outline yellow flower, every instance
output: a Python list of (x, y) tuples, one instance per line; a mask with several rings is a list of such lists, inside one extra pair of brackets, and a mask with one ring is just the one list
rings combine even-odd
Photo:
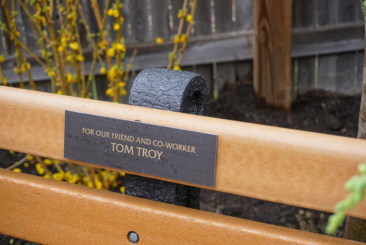
[(42, 177), (49, 179), (51, 179), (52, 176), (51, 175), (47, 173), (48, 174), (46, 174)]
[(115, 31), (121, 30), (120, 29), (120, 24), (119, 23), (115, 23), (113, 27)]
[(100, 70), (100, 74), (104, 75), (106, 72), (106, 68), (105, 67), (101, 67)]
[(32, 160), (35, 158), (31, 155), (27, 155), (27, 160), (31, 161)]
[(64, 44), (68, 43), (67, 42), (67, 39), (64, 35), (61, 39), (61, 43)]
[(187, 42), (187, 35), (186, 34), (182, 34), (181, 39), (180, 37), (180, 42), (184, 43)]
[(80, 54), (79, 55), (78, 54), (76, 58), (79, 62), (83, 62), (84, 60), (84, 56)]
[(38, 163), (35, 165), (37, 171), (39, 175), (43, 175), (45, 173), (45, 169), (43, 168), (42, 164)]
[(120, 14), (118, 10), (114, 10), (113, 12), (113, 16), (116, 18), (118, 18)]
[(47, 165), (51, 165), (53, 163), (51, 159), (45, 159), (44, 158), (43, 163)]
[(162, 38), (158, 37), (156, 40), (156, 43), (160, 44), (164, 42), (165, 40)]
[(76, 51), (79, 50), (79, 46), (77, 42), (71, 42), (69, 45), (70, 48)]
[(98, 189), (102, 189), (103, 187), (103, 185), (101, 181), (97, 180), (95, 180), (96, 188)]
[(56, 164), (60, 164), (62, 162), (59, 160), (54, 160), (53, 162)]
[(112, 188), (116, 188), (118, 185), (119, 184), (115, 181), (113, 182), (112, 183)]
[(57, 90), (57, 93), (56, 94), (60, 95), (64, 95), (63, 94), (62, 90)]
[(55, 173), (52, 175), (53, 179), (61, 181), (64, 179), (65, 175), (66, 174), (62, 171), (63, 172)]
[(107, 52), (108, 56), (113, 57), (115, 54), (115, 49), (114, 48), (110, 48), (110, 50), (109, 48)]
[(2, 83), (5, 87), (7, 84), (7, 79), (5, 78), (2, 79)]
[(24, 163), (24, 167), (27, 168), (29, 167), (29, 163), (25, 162), (27, 163)]
[(18, 68), (16, 66), (14, 69), (14, 73), (18, 74), (19, 72)]
[[(113, 95), (113, 90), (114, 89), (110, 88), (106, 90), (106, 95), (112, 97)], [(103, 171), (102, 174), (103, 176)]]
[(121, 96), (123, 96), (127, 95), (127, 91), (125, 89), (121, 89), (119, 92), (120, 97)]
[(181, 68), (180, 67), (176, 65), (176, 66), (173, 67), (173, 70), (181, 70)]
[(180, 41), (180, 40), (179, 36), (175, 35), (177, 36), (174, 36), (174, 43), (179, 43)]
[(107, 13), (109, 16), (113, 16), (114, 14), (114, 10), (113, 9), (109, 9), (107, 12)]
[(67, 72), (66, 74), (66, 78), (69, 83), (71, 83), (73, 80), (73, 76), (69, 73), (71, 72)]
[(187, 23), (188, 22), (192, 22), (193, 20), (193, 16), (189, 14), (188, 14), (186, 18)]
[(87, 186), (91, 188), (93, 187), (92, 181), (91, 183), (90, 181), (86, 183)]
[(29, 63), (26, 63), (26, 67), (25, 65), (26, 70), (30, 70), (31, 66)]
[(119, 188), (121, 189), (120, 190), (123, 195), (125, 192), (125, 187), (123, 186)]
[(64, 49), (63, 46), (59, 46), (57, 50), (59, 52), (63, 52)]
[(52, 77), (56, 76), (56, 73), (52, 70), (48, 72), (48, 76)]
[(125, 177), (125, 173), (124, 172), (120, 172), (120, 176), (123, 177)]
[(4, 62), (5, 58), (4, 55), (0, 55), (0, 63)]
[(181, 9), (178, 13), (177, 18), (184, 18), (184, 15), (182, 10)]
[(108, 44), (109, 43), (105, 40), (104, 40), (98, 44), (99, 47), (103, 49), (105, 49)]
[(116, 49), (121, 51), (124, 52), (126, 51), (126, 49), (125, 45), (124, 45), (120, 43), (116, 44), (115, 47)]
[(73, 61), (73, 56), (71, 55), (69, 55), (66, 57), (66, 61), (71, 62)]
[(16, 172), (20, 172), (18, 173), (22, 172), (20, 168), (14, 168), (13, 171)]
[(120, 88), (121, 86), (121, 88), (125, 86), (127, 84), (124, 82), (119, 82), (118, 84)]

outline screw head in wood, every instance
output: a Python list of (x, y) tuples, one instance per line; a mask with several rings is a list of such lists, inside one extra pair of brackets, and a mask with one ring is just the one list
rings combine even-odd
[(139, 241), (139, 237), (137, 233), (133, 231), (132, 231), (128, 233), (128, 238), (132, 244), (137, 244)]

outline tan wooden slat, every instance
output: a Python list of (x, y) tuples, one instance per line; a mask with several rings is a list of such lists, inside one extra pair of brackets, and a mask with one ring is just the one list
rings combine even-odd
[(139, 235), (139, 245), (171, 244), (284, 244), (327, 244), (331, 245), (350, 244), (362, 244), (359, 243), (317, 234), (289, 229), (212, 213), (161, 203), (124, 195), (56, 181), (0, 169), (0, 233), (44, 244), (131, 244), (127, 238), (128, 232), (133, 231)]
[[(87, 113), (129, 120), (138, 120), (142, 122), (203, 132), (218, 134), (218, 144), (216, 178), (214, 190), (308, 208), (331, 212), (336, 202), (346, 197), (346, 193), (343, 189), (343, 184), (353, 175), (357, 173), (357, 165), (366, 160), (366, 141), (357, 139), (280, 128), (212, 118), (139, 107), (38, 92), (0, 86), (0, 148), (63, 160), (64, 142), (64, 124), (65, 110)], [(366, 201), (347, 214), (366, 219)], [(170, 180), (179, 183), (187, 183)]]

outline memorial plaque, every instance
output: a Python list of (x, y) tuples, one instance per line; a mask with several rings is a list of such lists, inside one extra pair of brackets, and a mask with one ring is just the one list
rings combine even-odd
[(214, 187), (215, 180), (217, 142), (217, 135), (139, 122), (69, 111), (65, 111), (64, 158), (105, 166), (182, 181), (207, 186)]

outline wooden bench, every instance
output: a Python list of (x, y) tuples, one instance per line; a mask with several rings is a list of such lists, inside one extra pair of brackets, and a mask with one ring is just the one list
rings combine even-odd
[[(347, 193), (343, 189), (344, 182), (357, 172), (357, 165), (366, 159), (366, 141), (355, 139), (244, 123), (159, 110), (63, 96), (0, 86), (0, 148), (56, 159), (63, 161), (65, 112), (67, 110), (129, 120), (137, 120), (147, 123), (203, 132), (218, 134), (216, 181), (213, 188), (126, 171), (133, 174), (193, 186), (328, 212), (332, 212), (335, 203), (346, 197)], [(356, 242), (235, 218), (99, 190), (0, 169), (0, 233), (44, 244), (131, 244), (126, 235), (131, 231), (137, 232), (140, 239), (138, 244), (359, 244)], [(366, 203), (361, 203), (356, 209), (346, 214), (350, 216), (366, 219)], [(97, 167), (88, 163), (73, 161), (80, 164)]]

